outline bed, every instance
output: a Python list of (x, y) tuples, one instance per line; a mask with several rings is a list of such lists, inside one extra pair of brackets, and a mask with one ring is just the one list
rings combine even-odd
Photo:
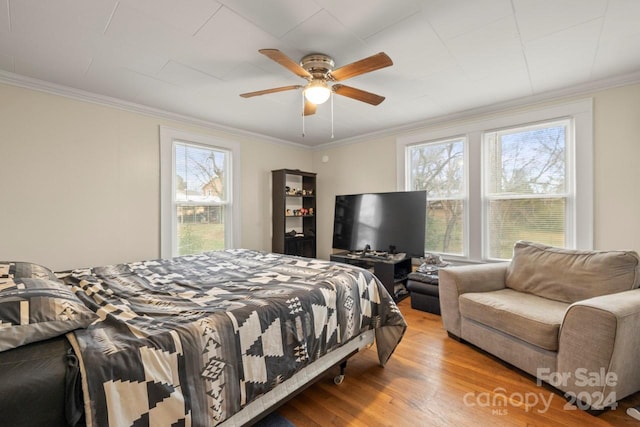
[[(404, 333), (407, 323), (378, 279), (365, 269), (332, 262), (243, 249), (232, 249), (196, 255), (58, 272), (53, 278), (48, 269), (24, 263), (0, 263), (0, 344), (0, 381), (0, 414), (11, 410), (12, 425), (33, 425), (18, 415), (46, 404), (49, 409), (48, 425), (122, 426), (126, 425), (221, 426), (251, 424), (326, 371), (375, 341), (380, 364), (385, 365)], [(56, 368), (36, 370), (23, 362), (30, 359), (55, 360)], [(52, 321), (38, 319), (35, 313), (37, 307), (57, 313)], [(11, 331), (22, 326), (30, 326), (34, 331)], [(26, 388), (24, 378), (35, 380)], [(44, 400), (40, 390), (50, 390)], [(12, 394), (12, 389), (22, 390), (22, 394)]]

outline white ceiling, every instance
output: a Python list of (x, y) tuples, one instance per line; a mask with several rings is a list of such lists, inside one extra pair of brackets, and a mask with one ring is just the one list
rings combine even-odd
[(308, 53), (319, 52), (331, 55), (339, 67), (384, 50), (393, 60), (394, 66), (349, 79), (345, 84), (385, 96), (386, 100), (376, 107), (337, 95), (334, 100), (335, 141), (400, 128), (466, 111), (605, 81), (640, 72), (640, 0), (204, 0), (1, 0), (0, 5), (0, 68), (3, 76), (23, 76), (142, 105), (224, 126), (311, 146), (331, 142), (331, 104), (320, 105), (316, 114), (305, 119), (306, 136), (302, 137), (301, 92), (288, 91), (247, 99), (239, 97), (241, 93), (306, 82), (258, 52), (260, 48), (277, 48), (296, 61)]

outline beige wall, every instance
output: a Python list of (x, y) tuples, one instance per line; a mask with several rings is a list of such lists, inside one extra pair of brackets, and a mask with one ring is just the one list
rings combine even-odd
[(307, 149), (229, 134), (31, 90), (0, 84), (0, 260), (27, 260), (41, 263), (57, 270), (159, 257), (160, 216), (159, 211), (159, 126), (163, 125), (241, 142), (241, 246), (270, 251), (270, 170), (284, 167), (306, 169), (311, 168), (311, 157)]
[(594, 160), (595, 202), (594, 210), (595, 226), (594, 231), (595, 247), (604, 249), (615, 248), (630, 248), (640, 252), (640, 84), (600, 92), (594, 95), (594, 137), (595, 141)]
[(318, 150), (313, 153), (313, 169), (317, 174), (317, 233), (317, 257), (327, 259), (331, 252), (335, 194), (354, 194), (368, 192), (383, 192), (396, 190), (396, 152), (395, 139), (383, 138), (356, 144), (340, 145), (335, 148)]
[[(633, 249), (640, 252), (640, 169), (637, 165), (640, 160), (640, 84), (596, 92), (545, 104), (551, 104), (590, 97), (594, 99), (594, 188), (594, 248), (599, 249)], [(407, 133), (340, 146), (322, 148), (313, 152), (313, 168), (318, 174), (319, 199), (318, 238), (318, 257), (327, 259), (331, 251), (331, 241), (334, 199), (336, 194), (343, 194), (373, 191), (393, 191), (397, 189), (396, 142), (398, 137), (411, 134)], [(420, 133), (450, 126), (456, 123), (484, 119), (489, 115), (424, 127), (410, 133)], [(524, 112), (528, 108), (517, 108)]]
[[(396, 140), (399, 135), (375, 138), (362, 142), (332, 146), (312, 151), (293, 146), (217, 131), (21, 88), (0, 84), (0, 259), (29, 260), (50, 266), (56, 270), (159, 257), (159, 126), (163, 125), (241, 142), (241, 247), (270, 250), (271, 217), (270, 212), (270, 171), (281, 167), (318, 172), (318, 257), (327, 259), (331, 249), (334, 196), (340, 194), (396, 190)], [(628, 248), (640, 251), (640, 177), (640, 84), (582, 95), (594, 98), (595, 173), (594, 222), (595, 247), (599, 249)], [(432, 126), (417, 131), (436, 128)]]

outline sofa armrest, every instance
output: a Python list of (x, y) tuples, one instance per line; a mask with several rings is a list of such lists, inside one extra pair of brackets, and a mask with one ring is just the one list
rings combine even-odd
[(472, 292), (488, 292), (505, 288), (505, 280), (508, 262), (497, 263), (473, 265), (443, 268), (439, 270), (439, 294), (441, 309), (441, 315), (444, 327), (450, 333), (457, 337), (461, 337), (461, 317), (459, 307), (459, 296), (465, 293)]
[(567, 310), (559, 334), (559, 347), (556, 379), (564, 378), (563, 384), (553, 384), (571, 394), (594, 409), (601, 409), (635, 392), (640, 390), (640, 297), (640, 289), (626, 291), (592, 298), (572, 304)]

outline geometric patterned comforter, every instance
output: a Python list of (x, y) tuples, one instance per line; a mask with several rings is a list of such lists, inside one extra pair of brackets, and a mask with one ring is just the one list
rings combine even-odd
[(170, 259), (139, 262), (72, 271), (61, 277), (84, 303), (99, 315), (100, 320), (86, 328), (75, 331), (70, 339), (81, 360), (87, 426), (215, 426), (310, 363), (369, 329), (375, 329), (379, 362), (384, 365), (404, 334), (406, 323), (389, 294), (372, 273), (356, 267), (324, 261), (241, 249), (232, 249)]

